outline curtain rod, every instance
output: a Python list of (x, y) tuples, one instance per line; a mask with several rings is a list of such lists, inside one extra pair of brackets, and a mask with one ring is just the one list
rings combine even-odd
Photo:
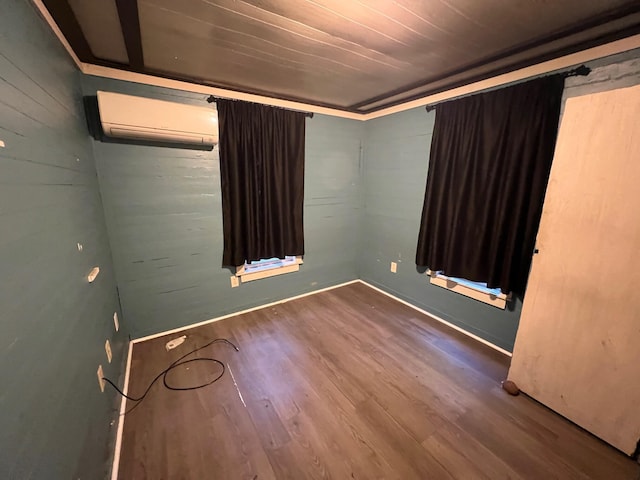
[[(308, 112), (290, 109), (287, 109), (283, 107), (279, 107), (275, 106), (267, 105), (273, 108), (280, 108), (292, 111), (301, 112), (299, 113), (304, 113), (306, 117), (311, 118), (313, 118), (314, 114), (313, 112)], [(219, 98), (212, 95), (211, 95), (206, 99), (207, 103), (215, 103)], [(241, 100), (231, 99), (229, 99), (235, 101), (239, 101)]]
[[(591, 69), (585, 65), (580, 66), (575, 68), (561, 73), (565, 78), (569, 77), (578, 76), (587, 76), (591, 73)], [(430, 112), (436, 108), (437, 104), (443, 102), (438, 102), (438, 103), (426, 105), (427, 112)], [(481, 93), (480, 91), (475, 93)]]

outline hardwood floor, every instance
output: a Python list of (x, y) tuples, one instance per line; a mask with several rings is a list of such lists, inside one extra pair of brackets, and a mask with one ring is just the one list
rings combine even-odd
[[(129, 393), (138, 396), (158, 373), (180, 356), (214, 338), (225, 337), (240, 347), (239, 353), (220, 342), (199, 352), (194, 356), (214, 356), (229, 366), (221, 380), (203, 389), (180, 392), (166, 390), (159, 381), (142, 404), (125, 417), (119, 479), (399, 479), (638, 479), (640, 465), (526, 396), (510, 397), (499, 387), (508, 370), (508, 358), (362, 284), (357, 283), (185, 331), (187, 341), (168, 353), (164, 344), (177, 334), (134, 345)], [(184, 386), (203, 383), (221, 371), (207, 362), (195, 362), (170, 372), (168, 382)]]

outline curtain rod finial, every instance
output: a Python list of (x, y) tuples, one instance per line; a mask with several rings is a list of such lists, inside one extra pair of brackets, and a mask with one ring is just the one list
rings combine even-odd
[(590, 68), (585, 65), (582, 65), (575, 69), (576, 73), (576, 75), (581, 76), (586, 76), (590, 74), (591, 72), (591, 68)]
[(591, 72), (591, 68), (590, 68), (585, 65), (582, 65), (574, 69), (568, 71), (564, 73), (565, 78), (566, 77), (581, 76), (588, 76)]
[(206, 99), (207, 103), (211, 103), (210, 104), (215, 102), (216, 100), (216, 98), (212, 95), (211, 95)]

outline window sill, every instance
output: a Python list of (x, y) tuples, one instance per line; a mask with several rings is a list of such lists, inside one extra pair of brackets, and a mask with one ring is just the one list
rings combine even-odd
[(295, 272), (299, 270), (299, 266), (303, 263), (302, 257), (298, 256), (293, 263), (259, 270), (251, 272), (245, 270), (245, 266), (237, 267), (236, 276), (244, 283), (252, 281)]
[(463, 295), (504, 310), (506, 307), (506, 302), (510, 300), (511, 294), (507, 295), (501, 292), (497, 293), (490, 292), (490, 289), (474, 286), (464, 280), (446, 276), (437, 272), (427, 271), (427, 273), (430, 277), (430, 283), (454, 292)]

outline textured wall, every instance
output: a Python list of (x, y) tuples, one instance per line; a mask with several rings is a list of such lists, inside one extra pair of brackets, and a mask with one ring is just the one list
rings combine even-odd
[[(365, 194), (364, 199), (362, 245), (360, 252), (360, 274), (361, 278), (504, 348), (511, 350), (520, 310), (519, 302), (513, 311), (504, 311), (430, 284), (427, 276), (416, 271), (415, 255), (427, 174), (429, 150), (435, 116), (435, 112), (426, 113), (424, 106), (390, 116), (368, 121), (366, 127), (363, 180)], [(390, 273), (390, 264), (393, 260), (398, 263), (397, 273)]]
[[(428, 162), (428, 151), (434, 116), (420, 108), (364, 123), (320, 116), (307, 121), (305, 232), (307, 251), (304, 264), (298, 273), (247, 284), (232, 290), (229, 283), (230, 270), (220, 268), (222, 229), (217, 150), (212, 152), (93, 142), (123, 308), (134, 337), (154, 333), (360, 277), (509, 350), (513, 346), (521, 305), (519, 299), (505, 312), (429, 284), (426, 277), (415, 272), (414, 257)], [(588, 78), (569, 79), (567, 91), (576, 94), (631, 81), (628, 73), (638, 65), (633, 53), (599, 61), (600, 67)], [(84, 94), (91, 95), (100, 89), (202, 105), (206, 96), (92, 77), (83, 77)], [(361, 163), (360, 143), (366, 134), (366, 159)], [(389, 273), (389, 261), (399, 261), (398, 274)]]
[[(317, 115), (307, 121), (304, 222), (306, 253), (300, 272), (248, 283), (232, 289), (230, 285), (230, 270), (222, 268), (222, 219), (219, 170), (217, 150), (210, 152), (182, 149), (93, 142), (124, 315), (135, 337), (174, 328), (357, 278), (357, 244), (360, 192), (360, 143), (364, 126), (361, 122)], [(205, 96), (86, 76), (83, 80), (85, 95), (92, 95), (101, 89), (207, 106)]]
[[(0, 479), (100, 479), (110, 468), (112, 454), (108, 445), (113, 440), (115, 395), (111, 392), (100, 393), (96, 376), (97, 364), (102, 363), (108, 376), (117, 380), (121, 373), (126, 330), (114, 333), (112, 315), (119, 307), (93, 157), (81, 106), (80, 75), (59, 42), (26, 0), (0, 0), (0, 138), (6, 145), (0, 152), (0, 430)], [(112, 364), (107, 364), (104, 347), (106, 337), (112, 340), (115, 357)], [(102, 271), (94, 284), (88, 284), (85, 277), (94, 265), (99, 265)], [(76, 242), (82, 243), (85, 249), (79, 253)]]
[(587, 77), (570, 77), (565, 82), (565, 88), (564, 97), (566, 98), (594, 93), (609, 90), (628, 87), (640, 84), (640, 49), (636, 49), (631, 51), (600, 59), (586, 64), (593, 69)]
[[(428, 166), (428, 155), (435, 116), (435, 112), (428, 113), (422, 107), (366, 122), (363, 177), (364, 201), (359, 269), (361, 278), (443, 318), (458, 326), (508, 350), (512, 350), (522, 305), (518, 298), (508, 310), (503, 311), (439, 287), (430, 285), (427, 278), (417, 272), (414, 261)], [(640, 83), (640, 51), (633, 51), (589, 63), (593, 70), (588, 77), (567, 78), (565, 97), (587, 94)], [(389, 267), (391, 261), (398, 261), (398, 274), (391, 273)]]

